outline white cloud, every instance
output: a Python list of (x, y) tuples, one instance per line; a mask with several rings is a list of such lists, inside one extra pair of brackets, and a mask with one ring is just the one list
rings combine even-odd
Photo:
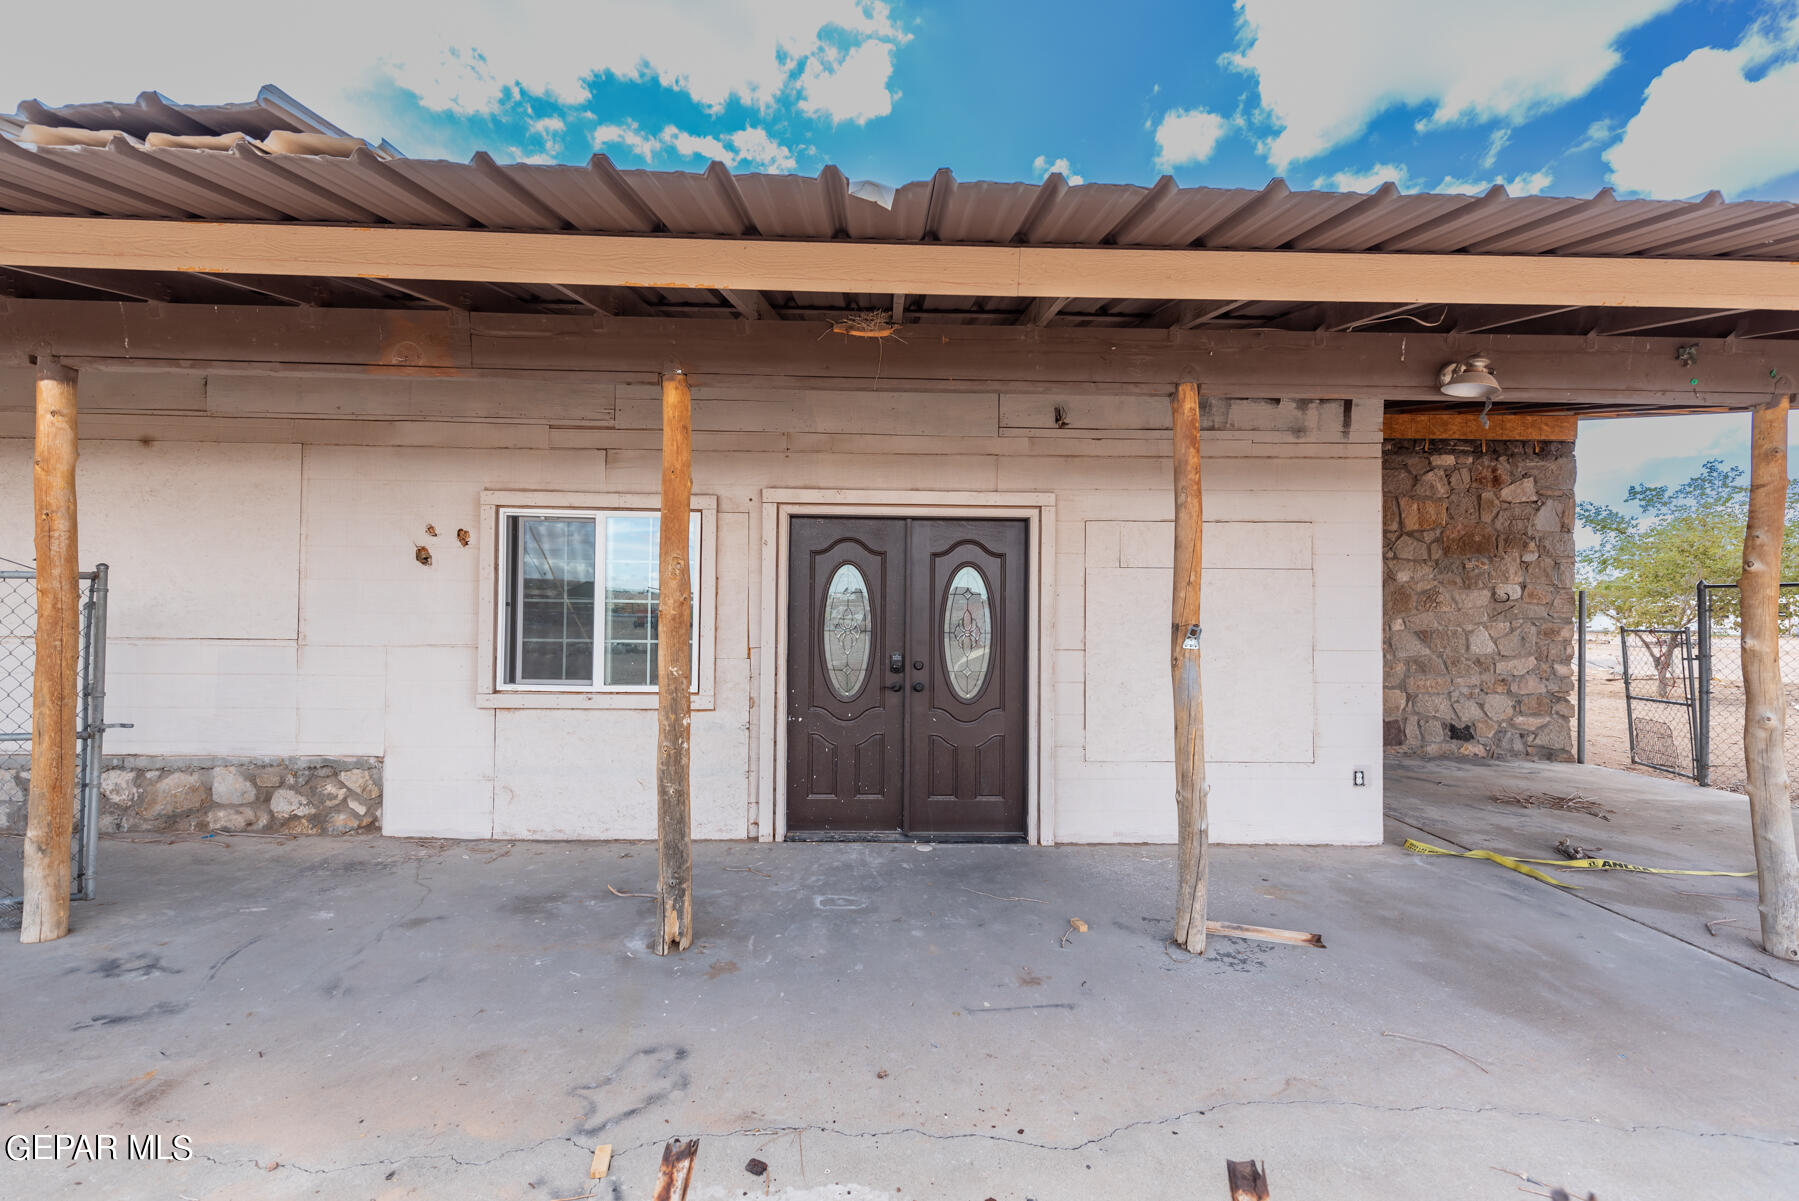
[(1496, 184), (1503, 184), (1511, 195), (1538, 195), (1554, 181), (1550, 170), (1521, 173), (1510, 178), (1493, 178), (1481, 179), (1445, 177), (1433, 187), (1414, 177), (1403, 164), (1379, 163), (1365, 170), (1343, 170), (1317, 178), (1312, 186), (1346, 192), (1372, 192), (1385, 182), (1392, 182), (1404, 193), (1430, 192), (1441, 194), (1476, 194), (1484, 192)]
[(853, 121), (858, 123), (889, 114), (897, 94), (888, 87), (893, 68), (893, 43), (871, 39), (862, 42), (844, 54), (818, 53), (809, 59), (801, 75), (799, 85), (801, 110), (809, 115), (825, 117), (835, 122)]
[(1051, 161), (1046, 156), (1038, 155), (1033, 162), (1033, 171), (1039, 181), (1046, 179), (1049, 174), (1056, 173), (1063, 175), (1070, 186), (1079, 186), (1085, 182), (1084, 177), (1073, 172), (1069, 161), (1065, 156)]
[(620, 124), (603, 124), (594, 129), (593, 144), (596, 150), (602, 150), (611, 145), (623, 145), (641, 158), (647, 161), (652, 158), (660, 143), (656, 136), (644, 133), (633, 120)]
[(1384, 183), (1393, 181), (1403, 193), (1422, 190), (1422, 184), (1412, 179), (1406, 166), (1381, 162), (1363, 171), (1343, 170), (1317, 179), (1313, 186), (1344, 192), (1372, 192)]
[(647, 163), (655, 159), (660, 150), (671, 150), (676, 157), (716, 160), (733, 170), (743, 165), (771, 172), (790, 171), (797, 165), (793, 151), (777, 141), (763, 128), (751, 126), (723, 136), (695, 134), (669, 124), (658, 134), (647, 134), (632, 121), (621, 124), (601, 125), (594, 133), (594, 147), (601, 150), (614, 145), (624, 146)]
[(1399, 106), (1428, 106), (1427, 128), (1483, 119), (1516, 123), (1584, 95), (1619, 63), (1616, 41), (1624, 33), (1674, 5), (1678, 0), (1508, 0), (1501, 12), (1487, 6), (1442, 4), (1440, 0), (1368, 0), (1353, 4), (1332, 0), (1239, 0), (1239, 49), (1224, 61), (1257, 76), (1263, 108), (1279, 132), (1262, 148), (1277, 170), (1356, 138), (1380, 112)]
[(1516, 196), (1539, 195), (1553, 183), (1553, 173), (1547, 169), (1530, 172), (1523, 172), (1509, 178), (1501, 177), (1481, 179), (1446, 177), (1432, 190), (1439, 193), (1454, 194), (1473, 194), (1484, 193), (1496, 184), (1502, 184), (1509, 194)]
[(1156, 161), (1158, 168), (1165, 170), (1182, 163), (1200, 163), (1209, 158), (1216, 144), (1226, 131), (1227, 123), (1223, 117), (1202, 109), (1174, 109), (1165, 114), (1156, 128), (1155, 137), (1158, 151)]
[(1590, 123), (1581, 138), (1571, 145), (1566, 153), (1577, 153), (1610, 142), (1617, 132), (1611, 120), (1601, 118)]
[(1492, 167), (1496, 161), (1499, 154), (1509, 142), (1511, 137), (1511, 132), (1509, 128), (1502, 127), (1494, 132), (1489, 139), (1487, 146), (1479, 161), (1479, 165), (1484, 169)]
[(574, 107), (590, 100), (588, 82), (595, 74), (658, 82), (715, 111), (733, 99), (767, 112), (778, 100), (796, 96), (810, 114), (859, 122), (889, 110), (892, 96), (886, 89), (893, 49), (908, 40), (880, 0), (690, 0), (677, 4), (630, 0), (313, 0), (303, 20), (285, 25), (276, 40), (234, 0), (186, 0), (176, 23), (140, 6), (106, 5), (107, 36), (73, 54), (43, 54), (40, 47), (66, 41), (67, 26), (45, 5), (9, 13), (0, 53), (0, 83), (10, 94), (0, 105), (32, 96), (51, 104), (129, 98), (151, 86), (189, 104), (248, 99), (270, 81), (343, 126), (375, 139), (383, 133), (375, 96), (392, 85), (415, 92), (428, 109), (463, 114), (496, 112), (520, 91)]
[(1732, 49), (1702, 48), (1664, 69), (1646, 90), (1643, 106), (1625, 127), (1623, 137), (1604, 153), (1614, 186), (1659, 197), (1686, 197), (1714, 188), (1737, 193), (1799, 170), (1799, 143), (1786, 123), (1799, 107), (1799, 5), (1756, 25)]
[(765, 130), (755, 127), (749, 127), (727, 136), (736, 157), (727, 164), (732, 165), (739, 161), (756, 166), (767, 172), (791, 171), (796, 165), (796, 158), (790, 150), (773, 139)]
[(531, 120), (528, 124), (528, 129), (542, 142), (545, 154), (554, 155), (562, 148), (562, 135), (566, 128), (566, 122), (559, 116), (551, 115), (542, 118)]

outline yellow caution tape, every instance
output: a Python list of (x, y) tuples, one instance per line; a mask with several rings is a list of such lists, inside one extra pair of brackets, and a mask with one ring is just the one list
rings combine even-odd
[(1734, 877), (1753, 877), (1756, 872), (1740, 872), (1646, 867), (1608, 859), (1590, 858), (1567, 860), (1531, 859), (1509, 856), (1486, 850), (1452, 851), (1408, 838), (1403, 848), (1416, 854), (1452, 856), (1487, 860), (1555, 886), (1574, 889), (1581, 887), (1557, 879), (1528, 865), (1539, 864), (1570, 870), (1617, 870), (1649, 874)]

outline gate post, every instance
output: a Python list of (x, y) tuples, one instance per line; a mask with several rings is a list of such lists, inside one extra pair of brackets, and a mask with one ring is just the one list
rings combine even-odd
[(1712, 678), (1710, 596), (1708, 585), (1702, 578), (1696, 587), (1696, 616), (1697, 632), (1696, 647), (1698, 680), (1695, 695), (1695, 750), (1696, 784), (1708, 788), (1710, 775), (1710, 703)]

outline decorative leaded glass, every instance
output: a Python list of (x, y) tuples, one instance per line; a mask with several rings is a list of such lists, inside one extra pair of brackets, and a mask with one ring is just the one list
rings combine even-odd
[(991, 668), (992, 617), (987, 583), (980, 571), (971, 565), (963, 565), (952, 577), (945, 600), (942, 623), (945, 664), (949, 686), (956, 697), (964, 702), (973, 700), (982, 690)]
[(851, 700), (862, 691), (869, 675), (872, 643), (872, 616), (868, 586), (860, 570), (846, 562), (835, 570), (827, 587), (823, 609), (823, 658), (826, 678), (833, 692), (842, 700)]

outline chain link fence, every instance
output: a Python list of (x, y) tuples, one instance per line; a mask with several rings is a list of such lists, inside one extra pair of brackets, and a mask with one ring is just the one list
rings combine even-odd
[[(37, 613), (35, 572), (13, 570), (0, 572), (0, 835), (0, 925), (18, 925), (23, 883), (23, 832), (26, 824), (32, 735)], [(74, 899), (92, 899), (95, 881), (95, 855), (104, 716), (105, 640), (108, 568), (103, 564), (81, 575), (76, 722), (77, 747), (71, 892)]]
[[(1741, 598), (1737, 584), (1701, 584), (1698, 589), (1697, 648), (1699, 759), (1698, 783), (1735, 792), (1746, 790), (1746, 761), (1743, 739), (1746, 711), (1741, 652)], [(1799, 788), (1799, 637), (1782, 635), (1779, 646), (1781, 677), (1787, 704), (1786, 762), (1790, 780)], [(1780, 611), (1782, 631), (1799, 628), (1799, 582), (1781, 584)]]

